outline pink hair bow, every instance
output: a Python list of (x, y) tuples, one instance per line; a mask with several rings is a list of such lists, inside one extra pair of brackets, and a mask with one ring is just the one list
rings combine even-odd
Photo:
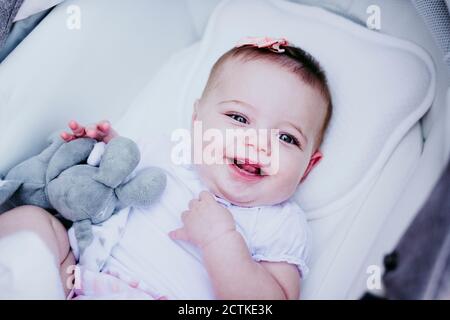
[(290, 45), (287, 39), (283, 38), (277, 38), (279, 39), (267, 37), (246, 37), (238, 42), (236, 46), (235, 45), (236, 48), (244, 46), (251, 46), (259, 48), (266, 48), (274, 52), (278, 53), (282, 53), (286, 50), (280, 47), (282, 46), (286, 46)]

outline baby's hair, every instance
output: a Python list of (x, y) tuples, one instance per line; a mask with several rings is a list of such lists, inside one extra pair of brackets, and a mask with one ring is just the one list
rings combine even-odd
[(325, 132), (329, 125), (333, 108), (331, 96), (326, 75), (324, 71), (316, 59), (311, 55), (302, 49), (294, 46), (281, 46), (286, 50), (282, 53), (277, 53), (265, 48), (259, 48), (251, 46), (241, 46), (232, 48), (221, 56), (216, 62), (211, 70), (208, 80), (202, 95), (203, 98), (211, 89), (217, 85), (219, 72), (224, 63), (230, 59), (235, 58), (239, 59), (244, 62), (260, 59), (264, 59), (276, 63), (299, 76), (304, 83), (318, 89), (326, 102), (327, 106), (325, 117), (317, 143), (316, 148), (320, 146), (323, 140)]

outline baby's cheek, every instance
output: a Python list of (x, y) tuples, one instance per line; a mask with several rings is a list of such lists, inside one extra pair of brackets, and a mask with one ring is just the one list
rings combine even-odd
[(296, 187), (300, 181), (307, 167), (307, 164), (305, 160), (301, 155), (293, 153), (282, 154), (280, 158), (280, 173), (286, 181), (286, 184)]
[(307, 164), (305, 157), (304, 158), (303, 153), (296, 150), (280, 150), (279, 157), (280, 169), (286, 174), (290, 175), (294, 177), (298, 177), (300, 175), (306, 170)]
[(268, 192), (271, 196), (276, 198), (271, 199), (273, 203), (280, 203), (290, 198), (296, 191), (299, 184), (300, 179), (296, 176), (294, 176), (285, 171), (281, 171), (275, 178), (271, 183), (269, 188), (271, 192)]

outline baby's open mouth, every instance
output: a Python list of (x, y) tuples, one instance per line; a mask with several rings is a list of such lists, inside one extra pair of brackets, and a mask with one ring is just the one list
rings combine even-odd
[(246, 174), (256, 176), (262, 176), (264, 175), (259, 164), (253, 164), (251, 163), (247, 160), (243, 161), (236, 158), (232, 161), (234, 161), (234, 166), (239, 170)]

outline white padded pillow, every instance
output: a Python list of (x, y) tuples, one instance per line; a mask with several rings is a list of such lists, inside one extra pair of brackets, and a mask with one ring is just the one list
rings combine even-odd
[(198, 52), (185, 79), (180, 105), (183, 121), (189, 122), (194, 100), (200, 96), (212, 65), (223, 53), (234, 46), (238, 40), (246, 36), (260, 36), (285, 37), (317, 58), (327, 73), (333, 97), (334, 111), (329, 130), (321, 149), (325, 157), (301, 186), (295, 196), (301, 206), (309, 212), (311, 219), (333, 211), (333, 207), (343, 205), (352, 199), (365, 184), (373, 182), (395, 147), (408, 130), (421, 118), (431, 105), (435, 88), (435, 71), (432, 61), (426, 52), (414, 44), (367, 29), (348, 20), (319, 8), (306, 6), (280, 0), (257, 1), (226, 0), (216, 8), (210, 19)]
[[(229, 0), (223, 2), (216, 8), (209, 21), (203, 39), (198, 43), (174, 55), (137, 99), (120, 123), (122, 131), (136, 138), (143, 135), (152, 136), (163, 131), (168, 134), (174, 129), (180, 127), (189, 127), (194, 100), (200, 96), (212, 66), (219, 56), (236, 44), (238, 40), (246, 36), (263, 36), (284, 37), (314, 55), (320, 62), (327, 73), (334, 101), (334, 113), (329, 130), (321, 149), (325, 157), (301, 186), (295, 197), (299, 204), (307, 211), (310, 219), (325, 215), (346, 204), (358, 195), (358, 190), (373, 182), (395, 147), (408, 130), (416, 123), (429, 108), (434, 95), (435, 80), (433, 64), (428, 55), (416, 45), (366, 29), (341, 17), (321, 9), (278, 0), (261, 1), (257, 0)], [(181, 115), (174, 121), (175, 112)]]

